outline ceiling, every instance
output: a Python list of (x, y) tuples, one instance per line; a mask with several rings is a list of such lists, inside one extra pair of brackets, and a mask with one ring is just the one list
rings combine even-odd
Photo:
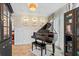
[(14, 11), (14, 15), (18, 16), (21, 15), (35, 15), (44, 16), (48, 16), (55, 12), (57, 10), (65, 5), (65, 3), (38, 3), (38, 9), (37, 7), (36, 11), (33, 12), (28, 9), (27, 4), (28, 3), (11, 3), (11, 5)]

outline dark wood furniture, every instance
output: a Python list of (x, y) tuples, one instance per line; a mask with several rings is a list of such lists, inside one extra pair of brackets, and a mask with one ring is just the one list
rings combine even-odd
[(79, 57), (79, 7), (77, 8), (76, 8), (65, 13), (64, 16), (64, 55), (67, 56), (73, 56), (71, 55), (75, 56), (78, 55)]
[(12, 37), (11, 33), (12, 29), (12, 26), (11, 23), (12, 25), (11, 20), (11, 15), (13, 12), (13, 10), (10, 4), (11, 3), (0, 3), (0, 55), (3, 56), (11, 56), (12, 54)]
[[(38, 40), (42, 41), (41, 42), (40, 47), (42, 48), (41, 44), (51, 43), (50, 44), (52, 45), (53, 53), (52, 55), (54, 55), (54, 51), (55, 51), (54, 47), (54, 43), (52, 43), (54, 35), (53, 32), (49, 32), (48, 28), (52, 25), (49, 23), (48, 23), (44, 25), (41, 29), (36, 32), (34, 32), (32, 38), (36, 39), (35, 40), (34, 42), (40, 42)], [(43, 47), (45, 47), (44, 45)], [(37, 44), (38, 46), (38, 43)], [(36, 45), (36, 44), (35, 43), (35, 45)]]

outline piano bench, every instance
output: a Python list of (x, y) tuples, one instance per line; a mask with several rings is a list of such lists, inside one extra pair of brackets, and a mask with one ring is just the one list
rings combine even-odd
[(32, 52), (33, 50), (33, 46), (34, 44), (37, 50), (37, 47), (40, 47), (41, 49), (41, 55), (42, 57), (43, 49), (45, 49), (45, 55), (46, 53), (46, 44), (41, 42), (34, 41), (33, 43), (32, 41)]

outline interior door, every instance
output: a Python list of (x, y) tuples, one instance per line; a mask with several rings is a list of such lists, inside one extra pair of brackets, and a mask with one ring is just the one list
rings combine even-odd
[(12, 47), (11, 40), (12, 42), (11, 33), (11, 28), (12, 28), (10, 23), (11, 19), (10, 13), (6, 5), (4, 5), (3, 13), (2, 17), (3, 25), (3, 42), (4, 40), (3, 46), (3, 50), (2, 54), (6, 56), (8, 56), (12, 55), (12, 48), (11, 45)]
[(5, 4), (2, 4), (2, 13), (0, 15), (0, 55), (3, 56), (8, 56), (12, 55), (12, 49), (11, 45), (12, 47), (11, 40), (12, 40), (11, 35), (11, 27), (12, 29), (11, 25), (10, 21), (11, 23), (11, 15), (8, 8)]
[(79, 56), (79, 8), (77, 8), (76, 13), (77, 17), (76, 15), (76, 47), (75, 45), (76, 51), (76, 55)]

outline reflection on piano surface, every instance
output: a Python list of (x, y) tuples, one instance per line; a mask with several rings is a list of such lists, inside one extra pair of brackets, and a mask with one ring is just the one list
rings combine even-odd
[(52, 24), (48, 23), (46, 25), (42, 27), (39, 31), (33, 33), (32, 39), (33, 38), (44, 41), (48, 43), (52, 43), (53, 38), (54, 36), (52, 31), (51, 33), (48, 29), (51, 25)]

